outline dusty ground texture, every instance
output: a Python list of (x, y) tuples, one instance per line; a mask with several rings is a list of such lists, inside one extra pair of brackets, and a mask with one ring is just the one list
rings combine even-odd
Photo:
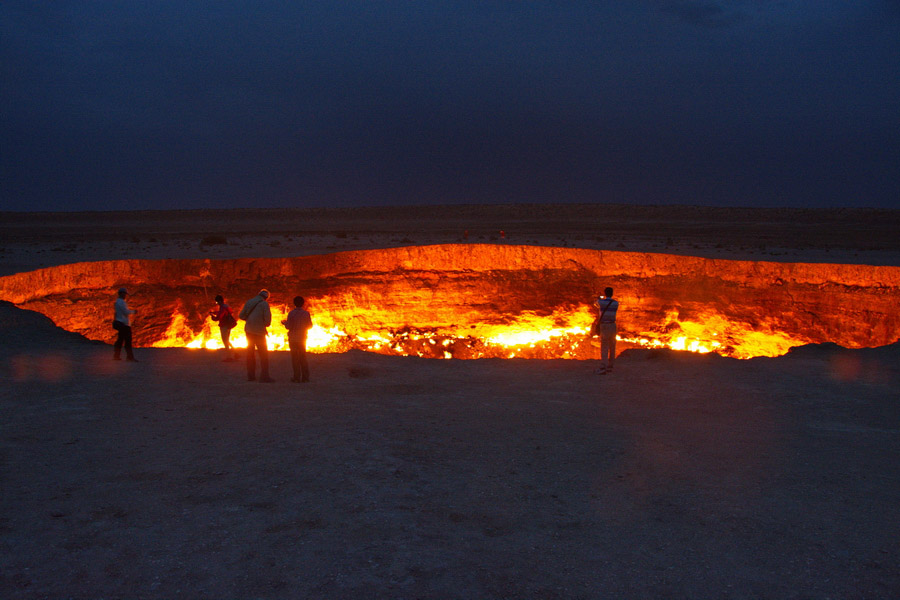
[[(312, 383), (290, 384), (287, 355), (273, 358), (273, 385), (245, 382), (242, 363), (223, 363), (215, 352), (138, 348), (138, 363), (112, 362), (110, 347), (58, 330), (45, 317), (0, 303), (0, 598), (605, 598), (609, 597), (802, 598), (897, 598), (900, 587), (900, 346), (851, 351), (826, 346), (802, 348), (782, 358), (744, 361), (668, 352), (631, 351), (621, 356), (613, 375), (597, 376), (593, 361), (430, 361), (355, 353), (312, 356)], [(170, 217), (171, 240), (193, 240), (191, 247), (163, 246), (164, 218), (117, 225), (117, 241), (104, 221), (93, 230), (73, 217), (72, 232), (58, 223), (2, 223), (22, 238), (10, 238), (2, 262), (6, 273), (34, 263), (145, 256), (131, 253), (131, 235), (172, 257), (196, 257), (200, 238), (224, 231), (230, 240), (239, 228), (203, 229)], [(271, 244), (265, 227), (253, 225), (246, 252), (295, 254)], [(738, 253), (742, 243), (716, 234), (696, 238), (707, 252)], [(806, 257), (826, 250), (786, 235), (778, 246)], [(326, 240), (365, 245), (363, 220)], [(881, 249), (830, 249), (851, 263), (853, 251), (884, 258), (897, 250), (886, 243)], [(662, 243), (652, 224), (639, 226), (647, 244)], [(93, 257), (90, 243), (119, 255)], [(563, 226), (542, 235), (567, 236)]]

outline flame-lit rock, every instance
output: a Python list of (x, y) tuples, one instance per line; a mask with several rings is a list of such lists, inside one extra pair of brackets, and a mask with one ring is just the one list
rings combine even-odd
[(132, 294), (128, 305), (138, 310), (134, 334), (136, 346), (201, 344), (218, 339), (207, 317), (215, 295), (222, 292), (235, 310), (265, 286), (276, 314), (272, 331), (276, 337), (283, 333), (279, 320), (296, 294), (305, 296), (317, 326), (310, 341), (313, 349), (336, 351), (358, 348), (389, 353), (442, 357), (518, 356), (587, 358), (597, 354), (585, 335), (593, 319), (593, 299), (607, 285), (614, 287), (622, 306), (619, 316), (620, 351), (634, 344), (706, 349), (737, 357), (781, 354), (794, 345), (827, 341), (853, 348), (890, 344), (900, 338), (900, 267), (737, 261), (657, 254), (542, 247), (473, 244), (409, 247), (291, 258), (218, 260), (126, 260), (71, 264), (0, 278), (0, 298), (47, 315), (59, 326), (92, 339), (112, 340), (112, 306), (117, 287), (127, 286)]

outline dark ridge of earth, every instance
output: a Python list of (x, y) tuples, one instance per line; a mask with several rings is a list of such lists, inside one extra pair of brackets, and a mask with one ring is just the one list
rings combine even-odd
[(481, 205), (382, 207), (343, 209), (259, 209), (54, 213), (0, 213), (0, 276), (67, 263), (121, 259), (290, 257), (350, 250), (452, 243), (502, 243), (673, 254), (727, 259), (884, 265), (900, 265), (900, 210), (771, 208), (763, 209), (686, 206), (634, 206), (599, 204)]

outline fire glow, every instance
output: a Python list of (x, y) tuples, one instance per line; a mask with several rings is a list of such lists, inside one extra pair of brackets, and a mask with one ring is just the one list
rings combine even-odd
[[(512, 324), (492, 326), (477, 324), (457, 330), (432, 331), (406, 328), (398, 332), (366, 332), (348, 333), (336, 323), (330, 312), (324, 311), (325, 325), (317, 324), (308, 332), (307, 349), (314, 353), (333, 353), (356, 349), (384, 354), (433, 358), (544, 358), (549, 357), (576, 358), (597, 342), (588, 337), (594, 315), (587, 305), (572, 315), (556, 315), (550, 318), (526, 317)], [(654, 335), (620, 335), (616, 338), (626, 347), (666, 348), (699, 353), (713, 352), (737, 358), (751, 358), (757, 356), (777, 356), (785, 353), (792, 347), (809, 342), (774, 332), (767, 333), (751, 330), (730, 324), (719, 315), (712, 315), (703, 323), (678, 321), (675, 313), (668, 315), (663, 328), (665, 332)], [(224, 348), (217, 323), (207, 319), (198, 332), (187, 326), (184, 315), (175, 313), (163, 338), (153, 343), (153, 347), (185, 347), (195, 349), (217, 350)], [(273, 304), (271, 308), (273, 320), (267, 337), (270, 349), (277, 351), (288, 350), (287, 333), (281, 324), (290, 309), (286, 306)], [(245, 348), (247, 343), (240, 321), (231, 333), (230, 342), (235, 348)]]
[[(599, 350), (588, 333), (597, 312), (592, 304), (599, 290), (612, 285), (621, 304), (618, 319), (618, 352), (634, 347), (667, 348), (742, 358), (780, 355), (801, 344), (832, 342), (851, 349), (891, 344), (900, 337), (900, 267), (737, 261), (660, 254), (601, 251), (567, 248), (474, 244), (455, 244), (381, 249), (288, 258), (130, 260), (68, 264), (0, 278), (0, 298), (46, 315), (62, 328), (109, 343), (114, 335), (109, 325), (116, 288), (129, 287), (129, 306), (138, 310), (133, 327), (136, 346), (221, 349), (218, 326), (208, 318), (215, 293), (223, 293), (235, 312), (262, 287), (269, 289), (273, 316), (268, 345), (275, 350), (286, 349), (286, 332), (281, 324), (293, 295), (304, 295), (315, 324), (307, 344), (312, 352), (335, 353), (353, 350), (441, 359), (514, 358), (598, 359)], [(241, 322), (231, 333), (234, 347), (246, 346)]]

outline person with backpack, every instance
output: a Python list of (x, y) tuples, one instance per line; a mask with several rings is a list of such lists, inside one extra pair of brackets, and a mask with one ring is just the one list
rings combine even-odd
[(210, 311), (211, 320), (218, 322), (221, 338), (224, 346), (226, 357), (223, 362), (229, 362), (237, 360), (237, 355), (230, 342), (230, 334), (232, 329), (236, 326), (237, 322), (228, 304), (226, 304), (222, 295), (216, 295), (215, 300), (217, 308)]
[(271, 311), (267, 300), (269, 293), (265, 288), (245, 303), (239, 314), (239, 318), (245, 321), (245, 333), (248, 343), (246, 360), (248, 377), (248, 381), (256, 381), (256, 362), (255, 357), (258, 350), (261, 369), (259, 381), (266, 383), (275, 381), (269, 376), (269, 365), (267, 343), (267, 327), (271, 325)]
[(614, 290), (608, 286), (594, 304), (601, 310), (593, 328), (594, 334), (600, 336), (601, 350), (601, 366), (597, 373), (604, 374), (611, 372), (614, 365), (616, 354), (615, 350), (617, 329), (616, 324), (616, 314), (620, 303), (612, 298)]

